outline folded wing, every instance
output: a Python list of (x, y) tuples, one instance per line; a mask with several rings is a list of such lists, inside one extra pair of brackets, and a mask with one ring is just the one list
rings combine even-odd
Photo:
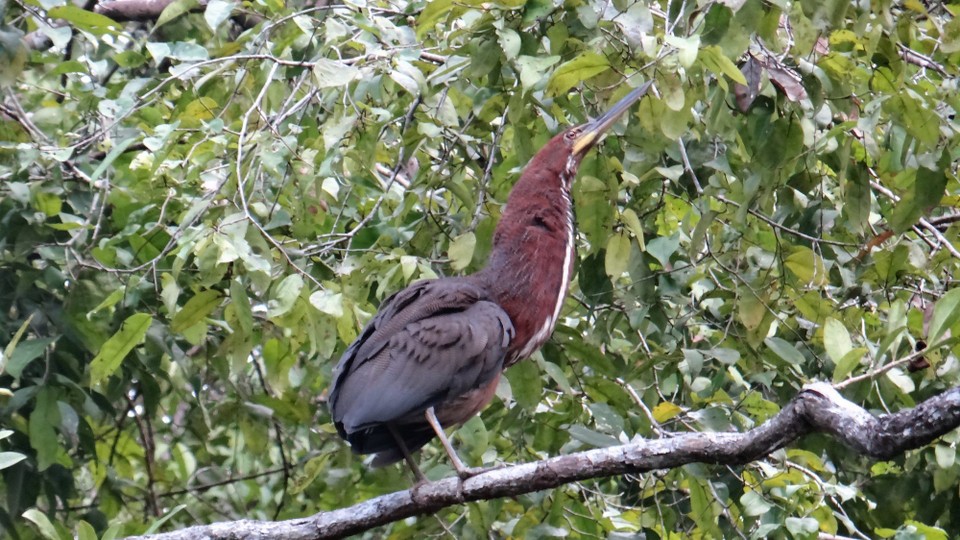
[[(502, 369), (505, 355), (513, 334), (513, 327), (507, 314), (496, 304), (488, 300), (484, 291), (465, 278), (448, 278), (416, 283), (389, 298), (354, 343), (348, 348), (334, 372), (334, 383), (329, 396), (330, 409), (337, 429), (358, 454), (380, 453), (378, 464), (388, 463), (403, 457), (387, 425), (393, 425), (411, 452), (417, 449), (434, 437), (422, 414), (428, 407), (435, 407), (442, 419), (444, 407), (468, 406), (464, 397), (491, 385)], [(445, 416), (458, 417), (454, 412)]]

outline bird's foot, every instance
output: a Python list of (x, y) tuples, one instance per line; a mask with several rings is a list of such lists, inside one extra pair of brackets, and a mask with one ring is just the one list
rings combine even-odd
[(490, 469), (479, 467), (464, 467), (457, 470), (457, 474), (460, 479), (463, 480), (473, 477), (488, 471)]
[(485, 467), (463, 467), (457, 470), (457, 474), (462, 481), (472, 477), (485, 473), (504, 468), (508, 466), (507, 464), (497, 464)]

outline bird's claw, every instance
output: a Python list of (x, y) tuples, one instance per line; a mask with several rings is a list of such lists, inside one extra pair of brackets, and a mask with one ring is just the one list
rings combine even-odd
[(457, 470), (457, 474), (460, 479), (463, 480), (473, 477), (485, 472), (490, 469), (479, 467), (464, 467), (464, 468)]
[(462, 481), (472, 477), (506, 467), (506, 464), (498, 464), (486, 467), (464, 467), (461, 469), (457, 470), (457, 474)]

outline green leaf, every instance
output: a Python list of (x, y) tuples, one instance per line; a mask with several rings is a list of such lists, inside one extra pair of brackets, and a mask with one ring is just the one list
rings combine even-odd
[(541, 57), (521, 55), (515, 62), (520, 71), (520, 78), (521, 84), (524, 90), (528, 90), (534, 88), (542, 81), (547, 70), (561, 60), (561, 56), (551, 56)]
[(313, 71), (316, 87), (321, 88), (332, 88), (345, 86), (357, 79), (360, 75), (360, 71), (355, 67), (336, 60), (320, 58), (315, 61)]
[(273, 296), (268, 303), (268, 317), (273, 318), (279, 317), (289, 312), (294, 306), (299, 297), (304, 285), (303, 278), (298, 274), (291, 274), (284, 278), (274, 289)]
[[(902, 198), (895, 208), (890, 220), (890, 225), (894, 232), (899, 234), (909, 229), (933, 207), (939, 205), (943, 197), (947, 183), (946, 169), (931, 170), (925, 167), (919, 167), (916, 172), (913, 191)], [(944, 156), (950, 155), (948, 152), (944, 152)], [(940, 165), (944, 164), (942, 159)]]
[(510, 384), (514, 398), (520, 407), (529, 411), (533, 411), (539, 403), (543, 389), (541, 376), (535, 363), (527, 360), (524, 360), (519, 362), (505, 372)]
[(33, 314), (30, 314), (20, 326), (9, 343), (4, 347), (2, 358), (0, 358), (0, 373), (6, 363), (12, 356), (18, 343), (29, 326), (33, 318)]
[(634, 210), (630, 208), (626, 208), (621, 214), (621, 219), (637, 240), (640, 249), (645, 251), (645, 242), (643, 226), (641, 224), (638, 216)]
[(738, 67), (724, 54), (722, 49), (715, 45), (700, 48), (698, 59), (707, 69), (718, 75), (725, 75), (735, 82), (743, 85), (747, 85), (747, 81), (745, 77)]
[(839, 363), (853, 348), (850, 336), (845, 326), (839, 321), (833, 318), (828, 318), (825, 323), (823, 331), (823, 336), (825, 348), (828, 355), (835, 363)]
[(15, 350), (11, 356), (7, 359), (6, 372), (15, 378), (19, 378), (26, 367), (34, 360), (40, 357), (47, 349), (52, 344), (56, 341), (56, 338), (41, 338), (28, 340), (20, 344)]
[(740, 504), (742, 505), (744, 513), (749, 516), (761, 516), (766, 514), (774, 507), (765, 500), (761, 494), (755, 491), (746, 491), (740, 498)]
[(658, 423), (663, 423), (677, 416), (683, 412), (683, 409), (677, 405), (671, 402), (662, 402), (655, 406), (652, 412), (654, 418)]
[(947, 540), (949, 537), (947, 533), (941, 528), (930, 526), (920, 522), (912, 520), (908, 520), (903, 524), (906, 526), (915, 528), (920, 537), (924, 540)]
[(785, 259), (784, 264), (802, 283), (820, 286), (824, 286), (828, 281), (827, 271), (822, 257), (809, 248), (804, 246), (796, 247), (792, 254)]
[(474, 232), (467, 232), (453, 239), (450, 244), (448, 251), (448, 257), (451, 263), (451, 267), (456, 271), (462, 270), (468, 266), (472, 260), (476, 245), (476, 238)]
[(686, 38), (674, 35), (668, 35), (663, 39), (667, 44), (677, 49), (679, 63), (686, 69), (692, 66), (696, 60), (700, 47), (700, 35), (694, 35)]
[(960, 318), (960, 288), (954, 288), (943, 295), (936, 303), (934, 307), (927, 334), (927, 339), (930, 345), (936, 344), (945, 333), (957, 323), (958, 318)]
[(677, 252), (680, 244), (680, 240), (678, 235), (672, 235), (667, 237), (660, 236), (647, 242), (646, 252), (660, 262), (665, 269), (670, 266), (671, 257)]
[(607, 243), (605, 255), (605, 272), (613, 279), (618, 279), (626, 270), (630, 259), (631, 249), (631, 242), (629, 237), (622, 232), (611, 235)]
[(163, 517), (152, 522), (150, 526), (143, 533), (143, 535), (150, 535), (156, 533), (167, 521), (188, 507), (184, 504), (180, 504), (167, 511)]
[(108, 153), (90, 176), (90, 181), (93, 182), (97, 181), (104, 172), (110, 169), (114, 161), (128, 149), (138, 138), (130, 137), (112, 147)]
[(601, 433), (581, 425), (577, 424), (568, 427), (567, 430), (570, 436), (590, 446), (598, 448), (602, 448), (619, 445), (620, 443), (618, 439), (609, 435)]
[(33, 524), (43, 538), (50, 540), (60, 540), (60, 536), (57, 532), (55, 527), (46, 515), (39, 510), (34, 508), (32, 508), (22, 513), (22, 517)]
[(55, 429), (59, 425), (61, 420), (55, 391), (46, 386), (37, 395), (35, 406), (29, 417), (29, 433), (30, 445), (36, 451), (37, 468), (41, 471), (45, 470), (55, 462), (60, 447)]
[(170, 331), (177, 333), (182, 332), (200, 322), (210, 314), (220, 305), (221, 295), (217, 290), (208, 289), (200, 292), (193, 296), (176, 314), (173, 318), (170, 324)]
[(88, 313), (87, 317), (89, 318), (105, 309), (113, 308), (124, 297), (125, 289), (123, 288), (118, 288), (112, 292), (92, 310)]
[(0, 452), (0, 470), (8, 468), (24, 460), (27, 456), (18, 452)]
[(200, 6), (199, 0), (175, 0), (165, 7), (158, 18), (154, 26), (154, 30), (174, 20)]
[(505, 56), (508, 61), (516, 59), (520, 51), (521, 45), (521, 40), (519, 35), (513, 30), (509, 28), (505, 28), (497, 31), (498, 39)]
[(120, 28), (119, 24), (108, 17), (73, 5), (69, 5), (52, 8), (47, 12), (51, 18), (62, 19), (70, 23), (74, 27), (88, 31), (96, 35), (111, 34), (116, 34)]
[(938, 466), (944, 469), (948, 469), (952, 467), (956, 461), (957, 450), (950, 446), (943, 444), (938, 444), (934, 446), (935, 456)]
[(868, 349), (860, 347), (851, 350), (845, 354), (836, 363), (833, 376), (833, 382), (838, 382), (842, 380), (855, 370), (859, 364)]
[(132, 68), (142, 66), (146, 61), (146, 57), (138, 51), (128, 50), (129, 51), (124, 51), (114, 56), (114, 60), (121, 68)]
[(231, 304), (234, 308), (234, 314), (241, 330), (244, 334), (249, 335), (253, 333), (253, 318), (252, 307), (246, 290), (243, 285), (239, 280), (236, 279), (231, 282), (230, 291), (230, 296)]
[(144, 313), (137, 313), (127, 318), (122, 324), (120, 329), (104, 343), (99, 352), (90, 364), (90, 386), (95, 386), (115, 372), (129, 352), (142, 342), (152, 322), (152, 317)]
[(343, 316), (344, 312), (343, 305), (343, 297), (342, 293), (336, 292), (329, 290), (321, 290), (312, 293), (309, 299), (310, 303), (318, 310), (331, 316), (338, 319)]
[(571, 385), (566, 375), (560, 367), (554, 363), (546, 360), (538, 360), (538, 363), (545, 373), (556, 382), (559, 387), (566, 393), (571, 395), (578, 394)]
[(216, 31), (220, 26), (224, 22), (230, 17), (238, 3), (222, 0), (210, 0), (204, 12), (204, 19), (210, 29)]
[(405, 61), (397, 61), (393, 70), (390, 71), (389, 76), (393, 80), (413, 96), (418, 96), (423, 94), (426, 88), (426, 81), (424, 75), (417, 67), (410, 63)]
[(76, 540), (98, 540), (96, 530), (88, 522), (81, 520), (77, 523), (76, 530)]
[(210, 57), (208, 50), (202, 46), (188, 42), (149, 42), (144, 45), (157, 64), (168, 58), (189, 62), (206, 60)]
[(311, 458), (301, 467), (299, 467), (291, 482), (289, 493), (292, 495), (296, 495), (302, 492), (313, 483), (315, 479), (327, 470), (329, 460), (332, 454), (323, 454)]
[(416, 25), (418, 39), (421, 38), (429, 32), (435, 31), (437, 25), (446, 15), (452, 11), (462, 9), (460, 3), (453, 0), (432, 0), (424, 5)]
[(59, 196), (51, 193), (41, 192), (37, 192), (34, 197), (36, 209), (43, 213), (49, 217), (55, 216), (60, 213), (62, 206), (62, 202)]
[(573, 87), (603, 72), (607, 71), (610, 67), (609, 61), (605, 57), (591, 51), (586, 51), (571, 60), (560, 65), (553, 74), (548, 84), (547, 89), (548, 94), (556, 96), (565, 93)]
[(905, 373), (900, 368), (895, 368), (885, 372), (885, 377), (896, 386), (899, 390), (905, 394), (911, 394), (917, 387), (909, 375)]
[(869, 217), (871, 209), (871, 190), (869, 184), (868, 172), (864, 164), (859, 162), (849, 169), (845, 180), (844, 189), (843, 209), (854, 231), (858, 233), (865, 231), (869, 223)]
[(809, 535), (813, 535), (817, 533), (819, 529), (819, 524), (817, 520), (811, 517), (802, 518), (792, 517), (788, 517), (785, 521), (786, 528), (797, 538), (804, 538)]
[(768, 337), (763, 342), (778, 356), (785, 361), (795, 366), (802, 366), (804, 363), (804, 356), (794, 345), (778, 337)]

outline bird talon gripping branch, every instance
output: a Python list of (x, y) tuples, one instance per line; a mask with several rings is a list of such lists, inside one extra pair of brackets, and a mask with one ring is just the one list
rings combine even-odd
[(410, 454), (438, 436), (461, 480), (486, 471), (465, 467), (444, 435), (443, 426), (458, 426), (477, 414), (493, 398), (502, 370), (536, 351), (551, 336), (568, 289), (574, 266), (574, 221), (571, 188), (583, 156), (600, 141), (615, 121), (649, 90), (649, 82), (629, 93), (600, 118), (557, 134), (531, 159), (512, 191), (494, 235), (490, 259), (484, 269), (472, 275), (417, 282), (389, 297), (353, 344), (346, 351), (335, 370), (329, 397), (330, 410), (337, 430), (357, 454), (376, 454), (373, 465), (380, 466), (406, 459), (421, 482), (424, 478)]

